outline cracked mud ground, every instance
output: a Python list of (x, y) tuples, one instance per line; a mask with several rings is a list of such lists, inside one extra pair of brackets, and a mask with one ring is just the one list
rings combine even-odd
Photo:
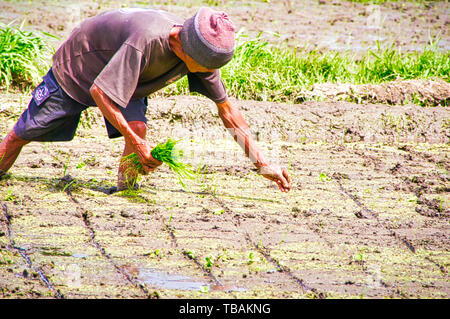
[[(308, 102), (294, 105), (235, 100), (267, 157), (289, 168), (293, 183), (291, 193), (283, 194), (270, 182), (257, 175), (243, 153), (223, 128), (214, 105), (201, 97), (152, 98), (148, 112), (148, 139), (158, 143), (169, 137), (183, 137), (188, 162), (202, 168), (203, 181), (190, 185), (191, 192), (184, 191), (166, 166), (141, 179), (139, 192), (122, 192), (107, 196), (104, 191), (114, 185), (123, 139), (108, 141), (98, 109), (85, 114), (75, 139), (67, 143), (33, 143), (25, 148), (7, 178), (0, 180), (0, 298), (374, 298), (448, 298), (450, 289), (448, 273), (449, 257), (449, 110), (443, 107), (425, 108), (408, 104), (402, 97), (389, 101), (392, 105), (337, 102)], [(375, 48), (377, 41), (400, 46), (406, 51), (421, 48), (432, 38), (441, 37), (437, 47), (448, 50), (448, 2), (438, 2), (425, 8), (411, 3), (399, 4), (395, 2), (381, 6), (383, 27), (374, 31), (367, 23), (371, 7), (343, 1), (311, 1), (228, 3), (224, 7), (239, 28), (245, 27), (250, 36), (266, 30), (269, 40), (299, 48), (310, 47), (320, 50), (350, 50), (357, 52)], [(117, 5), (116, 1), (64, 1), (1, 2), (0, 20), (5, 23), (26, 19), (28, 26), (65, 38), (77, 22)], [(0, 140), (6, 134), (28, 103), (29, 95), (3, 92), (0, 96)], [(171, 4), (155, 6), (189, 18), (195, 11), (195, 6), (178, 6)], [(326, 85), (316, 89), (331, 93)], [(132, 1), (120, 1), (125, 5), (137, 5)], [(269, 37), (272, 31), (280, 37)]]
[[(203, 98), (180, 96), (171, 98), (156, 98), (151, 101), (148, 113), (148, 139), (158, 142), (170, 137), (181, 138), (188, 162), (203, 169), (203, 181), (190, 184), (190, 192), (183, 189), (166, 166), (140, 180), (141, 189), (136, 192), (121, 192), (106, 196), (104, 191), (115, 184), (116, 171), (124, 139), (108, 140), (99, 111), (94, 109), (84, 116), (75, 140), (65, 143), (32, 143), (25, 148), (7, 178), (0, 181), (0, 295), (7, 298), (299, 298), (448, 298), (450, 287), (448, 275), (449, 253), (449, 110), (441, 107), (427, 108), (411, 105), (394, 107), (386, 105), (312, 102), (295, 105), (247, 101), (233, 101), (243, 113), (266, 156), (289, 168), (293, 183), (291, 193), (281, 194), (275, 185), (256, 174), (250, 163), (222, 126), (213, 103)], [(3, 137), (20, 113), (9, 110), (1, 113), (0, 133)], [(92, 126), (86, 125), (86, 116), (90, 117)]]

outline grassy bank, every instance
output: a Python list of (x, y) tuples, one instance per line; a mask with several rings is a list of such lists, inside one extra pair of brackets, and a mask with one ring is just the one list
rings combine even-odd
[[(311, 90), (314, 84), (325, 83), (376, 84), (397, 80), (440, 78), (449, 83), (450, 65), (450, 54), (437, 49), (437, 42), (429, 44), (422, 52), (404, 52), (394, 46), (384, 49), (371, 50), (357, 57), (350, 52), (342, 52), (307, 50), (296, 51), (271, 44), (260, 36), (252, 39), (245, 36), (239, 36), (235, 55), (232, 61), (221, 69), (223, 79), (230, 95), (240, 99), (270, 101), (294, 101), (300, 92)], [(23, 31), (21, 26), (2, 25), (0, 32), (0, 84), (7, 87), (12, 84), (23, 86), (30, 84), (36, 84), (41, 80), (41, 76), (48, 70), (53, 50), (46, 40), (47, 35)], [(162, 94), (188, 94), (187, 78), (184, 78), (164, 90)]]
[(8, 87), (12, 84), (21, 87), (28, 85), (35, 85), (39, 83), (44, 72), (46, 72), (50, 66), (50, 60), (53, 49), (47, 42), (44, 35), (36, 32), (28, 31), (23, 31), (23, 22), (20, 26), (9, 24), (0, 24), (0, 85)]
[[(242, 37), (239, 42), (233, 60), (220, 70), (229, 94), (237, 98), (270, 101), (288, 101), (301, 90), (310, 90), (314, 84), (328, 82), (332, 83), (375, 84), (391, 81), (397, 79), (419, 79), (440, 78), (449, 83), (450, 63), (449, 53), (437, 50), (437, 43), (432, 43), (420, 52), (403, 52), (393, 46), (387, 49), (379, 49), (372, 51), (368, 51), (364, 56), (356, 57), (350, 52), (321, 52), (313, 50), (296, 51), (291, 49), (277, 47), (260, 38), (252, 39)], [(173, 93), (188, 93), (187, 80), (182, 80), (167, 90)]]

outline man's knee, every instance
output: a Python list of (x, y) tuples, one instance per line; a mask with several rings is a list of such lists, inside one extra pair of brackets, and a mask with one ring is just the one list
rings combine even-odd
[(139, 137), (144, 138), (145, 138), (146, 134), (146, 128), (147, 128), (145, 123), (141, 121), (133, 121), (129, 122), (129, 124), (132, 129)]
[(7, 145), (11, 147), (15, 146), (17, 147), (23, 146), (29, 143), (30, 143), (30, 141), (20, 138), (16, 133), (14, 129), (12, 129), (3, 140), (2, 143), (3, 145), (3, 142), (9, 144)]

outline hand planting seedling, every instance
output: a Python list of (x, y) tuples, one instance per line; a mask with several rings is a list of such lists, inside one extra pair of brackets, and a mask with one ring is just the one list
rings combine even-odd
[[(183, 155), (183, 151), (175, 147), (178, 141), (169, 138), (165, 143), (160, 143), (153, 149), (151, 153), (154, 158), (168, 165), (172, 171), (176, 174), (181, 185), (186, 189), (185, 179), (193, 180), (197, 179), (198, 173), (195, 172), (189, 164), (184, 163), (179, 160)], [(138, 157), (136, 153), (132, 153), (122, 158), (121, 163), (126, 165), (129, 168), (125, 171), (125, 175), (132, 170), (140, 172), (144, 171), (143, 170), (142, 165), (139, 161)]]

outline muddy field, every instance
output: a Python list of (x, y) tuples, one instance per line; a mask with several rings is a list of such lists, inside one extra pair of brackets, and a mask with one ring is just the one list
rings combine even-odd
[[(427, 4), (420, 4), (408, 2), (394, 2), (381, 5), (362, 4), (345, 1), (291, 0), (263, 1), (265, 0), (243, 1), (216, 0), (208, 3), (216, 4), (228, 13), (239, 30), (253, 37), (261, 32), (272, 42), (281, 43), (292, 47), (325, 50), (350, 50), (355, 53), (377, 48), (377, 40), (384, 47), (394, 45), (408, 51), (421, 49), (431, 40), (438, 41), (438, 48), (450, 50), (449, 27), (449, 15), (450, 5), (448, 1), (431, 2)], [(64, 39), (76, 24), (85, 19), (105, 10), (122, 7), (150, 7), (169, 11), (185, 18), (192, 16), (200, 6), (207, 5), (208, 1), (192, 0), (183, 1), (184, 5), (180, 5), (179, 1), (116, 1), (112, 0), (82, 1), (61, 0), (19, 1), (0, 1), (0, 21), (7, 23), (15, 19), (20, 23), (24, 18), (33, 29), (49, 32)]]
[[(141, 189), (107, 195), (106, 190), (115, 184), (118, 163), (123, 147), (123, 139), (108, 140), (100, 112), (93, 108), (84, 115), (75, 139), (65, 143), (32, 143), (25, 148), (8, 176), (0, 181), (0, 298), (362, 298), (448, 298), (450, 291), (448, 272), (450, 204), (449, 185), (450, 115), (447, 107), (422, 107), (405, 102), (401, 105), (336, 102), (310, 102), (291, 104), (232, 100), (243, 113), (266, 156), (288, 168), (294, 184), (289, 194), (279, 192), (276, 185), (260, 177), (222, 126), (213, 102), (197, 96), (178, 96), (168, 98), (156, 97), (151, 100), (148, 112), (148, 139), (159, 143), (169, 137), (182, 138), (187, 161), (202, 170), (202, 180), (189, 184), (189, 191), (184, 190), (166, 165), (140, 180)], [(333, 45), (323, 37), (328, 31), (345, 24), (339, 19), (331, 23), (330, 19), (348, 16), (351, 7), (365, 13), (366, 7), (345, 2), (281, 1), (276, 6), (272, 0), (273, 21), (269, 21), (272, 31), (287, 30), (283, 17), (298, 24), (293, 39), (283, 40), (302, 45), (301, 35), (309, 34), (311, 43)], [(394, 23), (396, 16), (405, 23), (416, 23), (413, 29), (380, 28), (380, 32), (413, 46), (409, 32), (418, 32), (418, 45), (424, 45), (429, 24), (444, 35), (441, 47), (448, 50), (448, 2), (428, 7), (417, 7), (408, 3), (400, 9), (394, 4), (381, 7), (381, 12), (387, 12), (386, 23)], [(47, 2), (62, 11), (48, 12), (48, 21), (38, 20), (37, 3), (2, 2), (1, 20), (23, 16), (24, 12), (36, 27), (65, 34), (71, 20), (62, 18), (65, 2)], [(28, 103), (29, 94), (3, 91), (0, 97), (0, 139), (6, 134)], [(259, 31), (252, 19), (270, 19), (263, 13), (269, 4), (255, 1), (244, 10), (226, 5), (249, 30)], [(102, 1), (81, 6), (81, 16), (90, 15), (115, 3)], [(317, 24), (316, 37), (307, 31), (304, 20), (319, 21), (320, 10), (329, 10), (324, 24)], [(355, 14), (345, 26), (356, 28), (368, 17)], [(370, 45), (368, 37), (355, 31), (354, 45)], [(188, 16), (196, 9), (161, 4)]]

